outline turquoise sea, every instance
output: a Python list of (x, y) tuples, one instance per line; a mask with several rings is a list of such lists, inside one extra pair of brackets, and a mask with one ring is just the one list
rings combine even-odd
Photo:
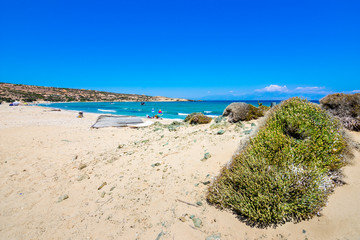
[[(258, 107), (258, 101), (196, 101), (194, 102), (147, 102), (143, 105), (139, 102), (77, 102), (61, 103), (39, 104), (41, 106), (56, 108), (67, 110), (82, 111), (84, 112), (106, 114), (139, 116), (142, 117), (157, 115), (160, 109), (162, 112), (162, 118), (177, 119), (184, 119), (189, 114), (195, 112), (201, 112), (209, 116), (213, 117), (221, 115), (226, 107), (233, 102), (244, 102)], [(273, 101), (259, 101), (266, 106), (270, 106), (272, 102), (278, 104), (281, 102), (272, 100)], [(318, 103), (318, 101), (314, 101), (312, 102)]]

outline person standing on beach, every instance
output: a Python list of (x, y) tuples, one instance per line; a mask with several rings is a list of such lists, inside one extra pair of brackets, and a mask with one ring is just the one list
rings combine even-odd
[(161, 109), (159, 109), (158, 114), (159, 118), (161, 118), (163, 114), (163, 113)]

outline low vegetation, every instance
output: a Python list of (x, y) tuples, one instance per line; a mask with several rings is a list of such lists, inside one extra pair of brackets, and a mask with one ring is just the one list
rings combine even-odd
[(263, 106), (259, 106), (258, 108), (254, 106), (249, 104), (249, 109), (247, 114), (246, 117), (245, 121), (249, 121), (255, 119), (259, 119), (257, 118), (263, 117), (267, 110), (269, 110), (269, 107)]
[(328, 111), (339, 118), (345, 127), (350, 130), (356, 131), (360, 131), (360, 93), (354, 94), (348, 94), (339, 93), (335, 94), (328, 95), (320, 100), (321, 106)]
[(211, 122), (212, 118), (207, 116), (202, 113), (193, 113), (186, 116), (186, 117), (184, 121), (190, 123), (192, 125), (202, 124), (206, 124)]
[(223, 128), (227, 128), (229, 126), (229, 122), (228, 124), (226, 117), (221, 116), (217, 116), (219, 117), (214, 118), (214, 120), (210, 127), (212, 129)]
[(160, 122), (155, 122), (152, 126), (152, 127), (154, 131), (158, 131), (162, 130), (167, 129), (170, 131), (177, 131), (178, 129), (179, 128), (186, 125), (185, 123), (177, 121), (173, 121), (172, 123), (168, 124), (164, 124)]
[(326, 112), (314, 104), (299, 98), (292, 98), (275, 107), (263, 127), (261, 127), (258, 133), (241, 152), (234, 157), (230, 165), (222, 169), (221, 173), (210, 187), (207, 196), (207, 201), (221, 208), (229, 208), (250, 224), (265, 226), (282, 223), (286, 221), (308, 219), (318, 213), (325, 204), (328, 196), (335, 186), (339, 170), (345, 163), (343, 156), (346, 148), (346, 142), (340, 131), (339, 123)]

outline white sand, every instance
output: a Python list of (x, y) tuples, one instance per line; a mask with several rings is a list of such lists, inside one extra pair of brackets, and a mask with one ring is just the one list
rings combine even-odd
[[(89, 129), (99, 115), (85, 113), (85, 118), (78, 119), (75, 112), (52, 112), (45, 108), (28, 106), (14, 107), (0, 105), (0, 239), (155, 239), (162, 232), (160, 239), (204, 239), (211, 234), (220, 233), (224, 239), (360, 239), (360, 155), (357, 151), (352, 164), (344, 168), (346, 185), (335, 189), (335, 193), (330, 196), (328, 205), (322, 212), (323, 216), (297, 224), (287, 223), (274, 229), (263, 229), (253, 228), (239, 221), (231, 212), (221, 211), (206, 203), (205, 198), (207, 187), (202, 182), (210, 181), (238, 148), (243, 129), (235, 130), (233, 125), (222, 135), (216, 135), (217, 129), (210, 129), (210, 125), (190, 127), (181, 127), (176, 131), (162, 130), (154, 131), (155, 127), (137, 129), (127, 128), (115, 128)], [(202, 220), (202, 228), (195, 228), (189, 215), (193, 214)], [(205, 161), (200, 161), (207, 151), (213, 156)], [(199, 201), (204, 204), (198, 208), (183, 202), (194, 204)], [(68, 198), (58, 203), (58, 197), (68, 194)], [(360, 141), (360, 133), (350, 133), (353, 137)], [(86, 164), (86, 168), (78, 169), (81, 163)], [(102, 189), (97, 190), (104, 182), (108, 183)], [(86, 179), (78, 181), (79, 175)], [(178, 219), (184, 215), (185, 222)], [(158, 162), (160, 166), (150, 166)], [(250, 123), (245, 126), (250, 129)]]

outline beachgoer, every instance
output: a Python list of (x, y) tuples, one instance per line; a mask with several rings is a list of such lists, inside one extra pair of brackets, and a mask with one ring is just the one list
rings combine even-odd
[(79, 118), (83, 118), (83, 113), (84, 112), (80, 111), (78, 116), (76, 117)]
[(161, 118), (163, 114), (163, 113), (161, 109), (159, 109), (157, 117), (159, 119), (163, 119)]

